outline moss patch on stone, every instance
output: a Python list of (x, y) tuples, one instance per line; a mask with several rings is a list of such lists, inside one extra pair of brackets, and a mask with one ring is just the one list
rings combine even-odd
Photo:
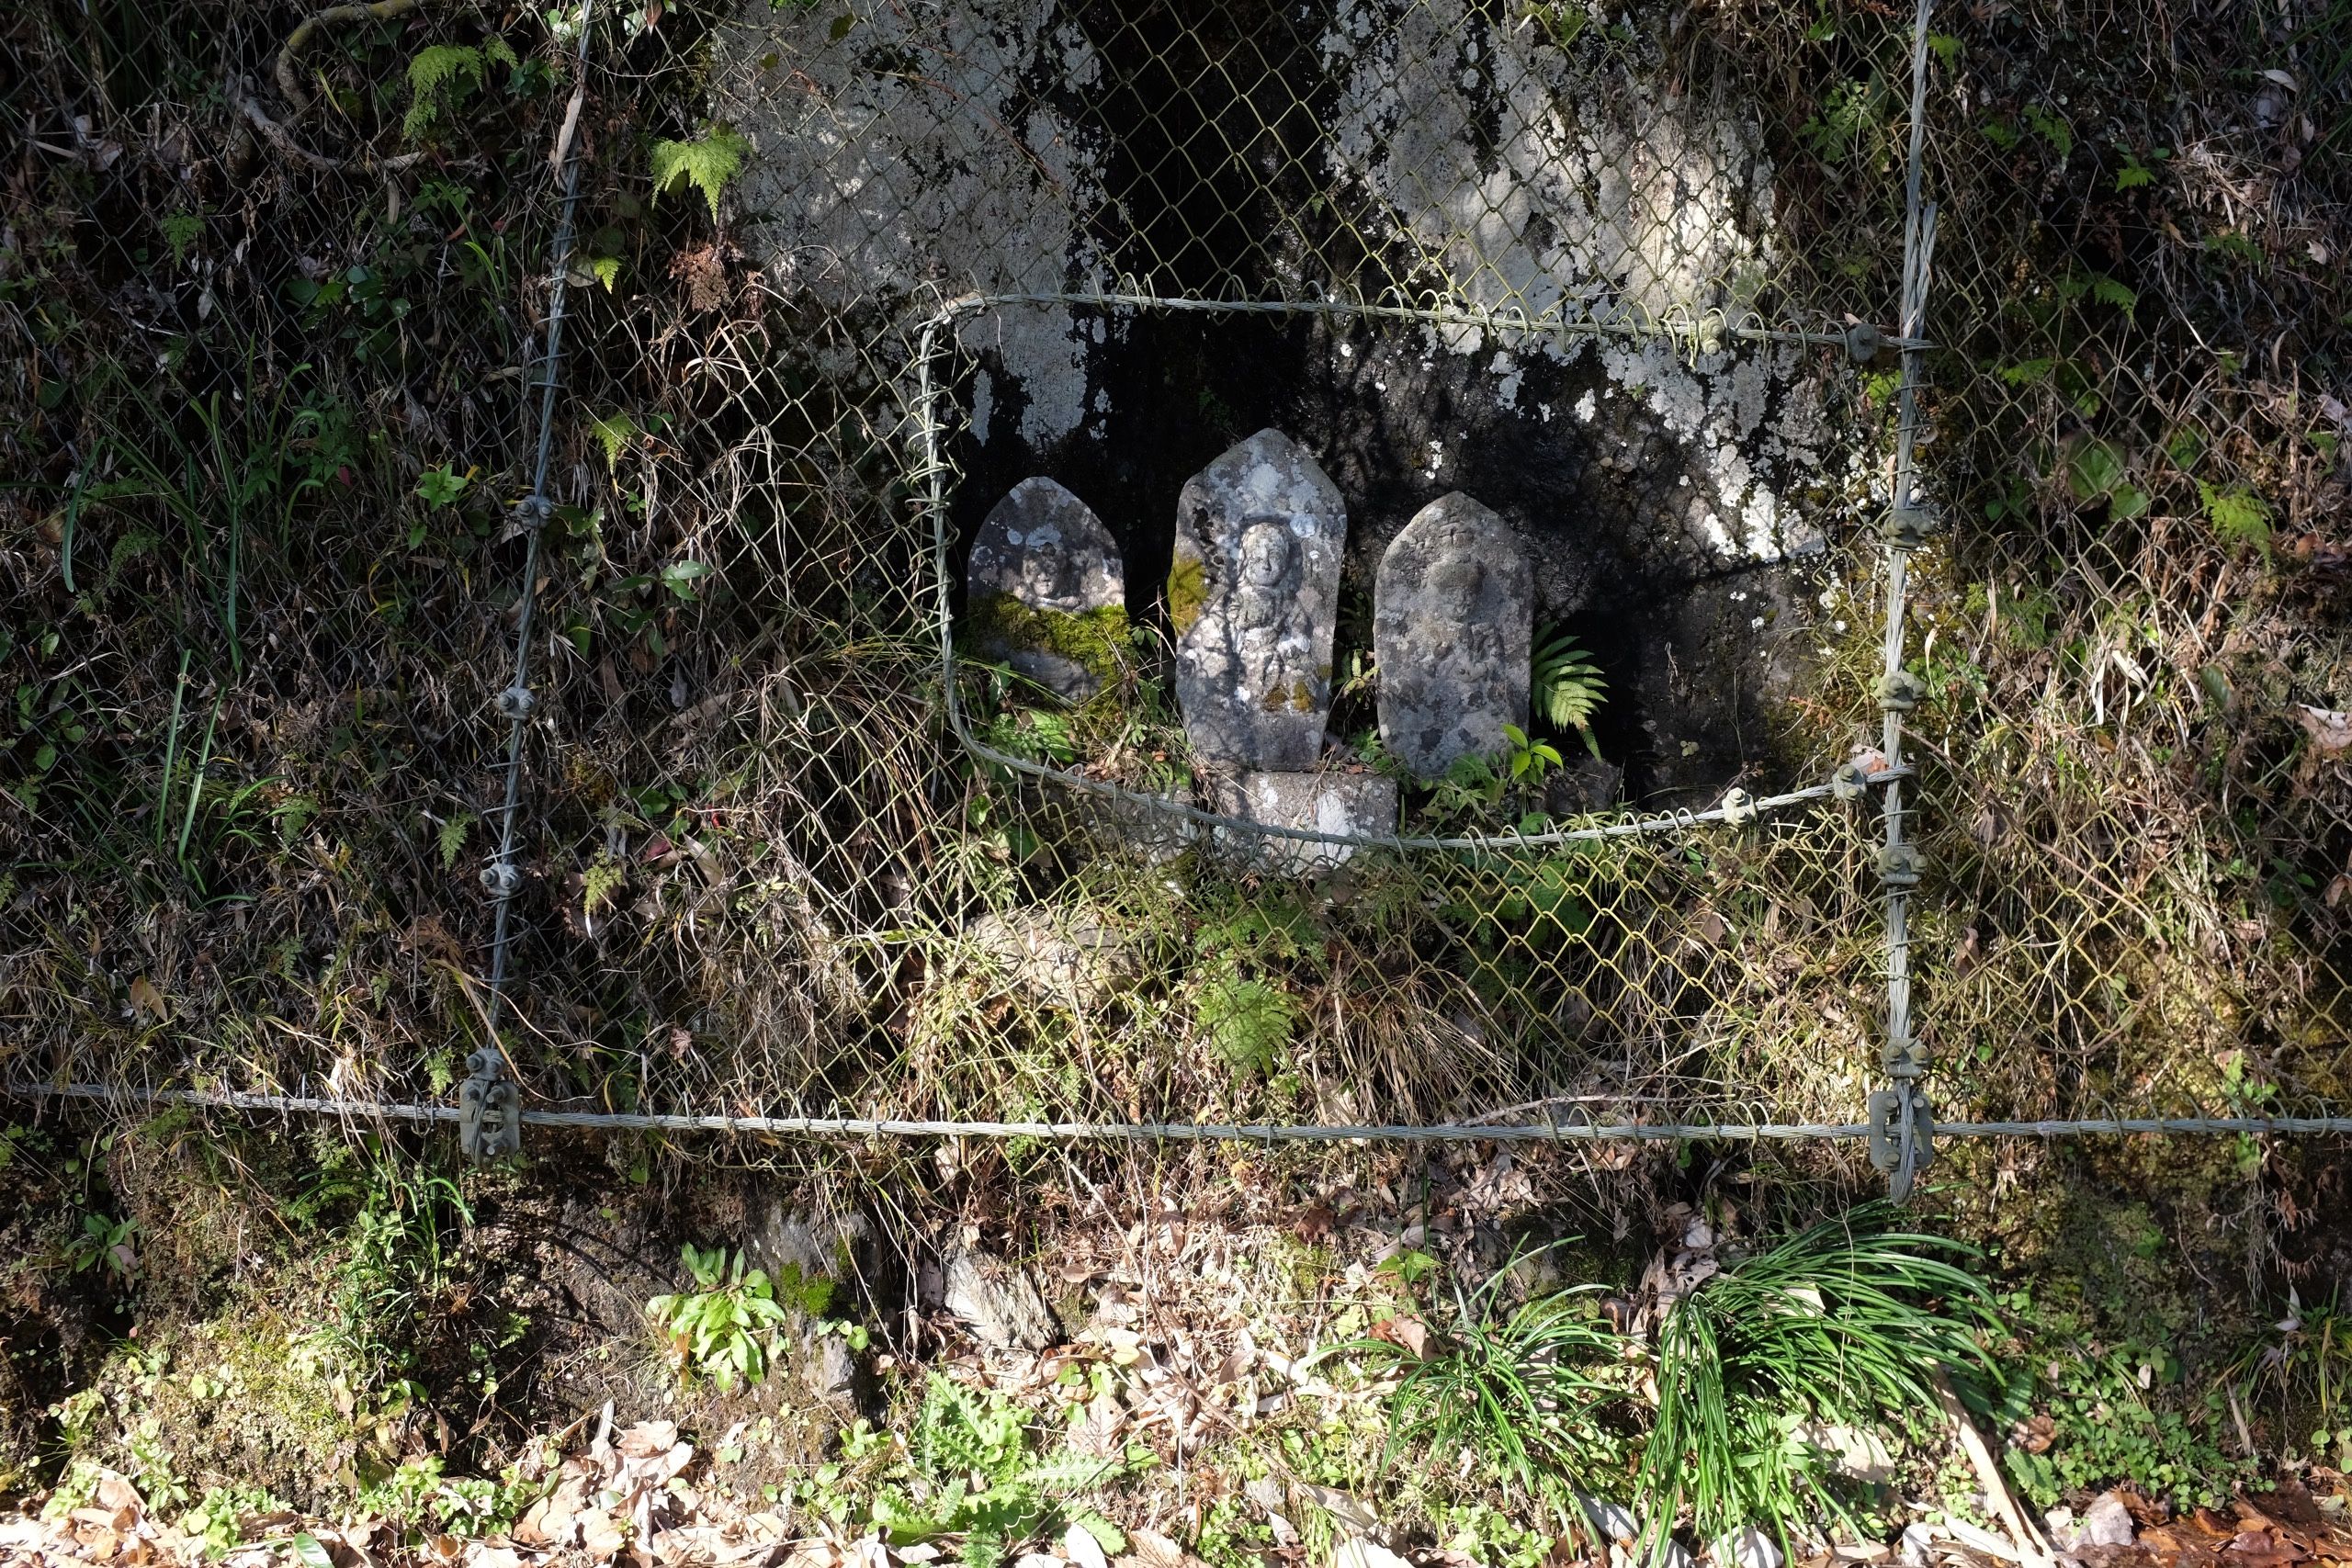
[(1207, 594), (1205, 566), (1202, 559), (1179, 555), (1170, 569), (1167, 590), (1170, 624), (1178, 637), (1184, 636), (1199, 621), (1204, 609)]
[(1130, 622), (1123, 606), (1108, 606), (1077, 615), (1035, 608), (1009, 594), (995, 594), (975, 599), (966, 612), (967, 645), (982, 656), (1017, 649), (1040, 649), (1065, 658), (1083, 668), (1105, 687), (1116, 682), (1128, 665)]

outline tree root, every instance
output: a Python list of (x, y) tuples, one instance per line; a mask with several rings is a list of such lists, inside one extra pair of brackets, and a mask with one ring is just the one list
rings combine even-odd
[(422, 0), (374, 0), (370, 3), (334, 5), (302, 21), (287, 39), (277, 54), (273, 73), (280, 93), (298, 115), (310, 107), (295, 69), (296, 60), (323, 25), (389, 19), (417, 10)]

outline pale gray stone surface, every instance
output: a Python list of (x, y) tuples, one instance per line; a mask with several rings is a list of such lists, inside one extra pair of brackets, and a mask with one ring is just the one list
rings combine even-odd
[(1523, 553), (1509, 525), (1490, 509), (1458, 491), (1424, 507), (1390, 543), (1376, 571), (1374, 626), (1380, 731), (1385, 747), (1419, 778), (1439, 778), (1456, 760), (1472, 755), (1493, 758), (1504, 749), (1503, 727), (1527, 725), (1533, 589)]
[(974, 1249), (959, 1250), (946, 1261), (944, 1272), (944, 1303), (982, 1342), (999, 1348), (1045, 1349), (1058, 1340), (1058, 1328), (1038, 1288), (1024, 1269)]
[(970, 650), (982, 658), (998, 659), (1071, 701), (1084, 701), (1099, 690), (1104, 674), (1033, 637), (1025, 640), (1006, 637), (988, 614), (990, 602), (1009, 597), (1030, 610), (1051, 615), (1083, 616), (1102, 610), (1124, 610), (1124, 562), (1119, 547), (1102, 520), (1072, 492), (1050, 478), (1034, 477), (1017, 483), (982, 520), (967, 564), (967, 603), (975, 629)]
[(1329, 705), (1332, 649), (1346, 514), (1340, 492), (1313, 457), (1279, 432), (1267, 428), (1235, 446), (1186, 482), (1180, 494), (1168, 601), (1176, 636), (1176, 693), (1191, 744), (1198, 758), (1259, 769), (1312, 769), (1319, 756)]
[[(1247, 771), (1219, 783), (1213, 796), (1216, 808), (1224, 815), (1261, 825), (1353, 836), (1385, 835), (1396, 832), (1400, 798), (1396, 779), (1368, 773)], [(1354, 846), (1263, 835), (1242, 829), (1218, 829), (1216, 837), (1227, 854), (1275, 874), (1302, 875), (1340, 866), (1354, 855)]]

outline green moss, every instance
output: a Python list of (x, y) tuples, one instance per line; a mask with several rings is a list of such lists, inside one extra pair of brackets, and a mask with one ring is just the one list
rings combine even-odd
[(349, 1492), (364, 1471), (386, 1461), (396, 1438), (390, 1424), (362, 1423), (344, 1411), (361, 1412), (323, 1337), (290, 1323), (268, 1303), (251, 1296), (232, 1301), (220, 1319), (174, 1327), (124, 1345), (101, 1371), (76, 1453), (163, 1483), (166, 1475), (194, 1495), (213, 1487), (255, 1483), (301, 1507), (327, 1507)]
[(1107, 687), (1117, 681), (1126, 667), (1130, 626), (1124, 607), (1108, 606), (1077, 615), (1037, 609), (1007, 593), (976, 599), (967, 609), (968, 643), (977, 653), (1023, 649), (1046, 650), (1077, 663)]
[(1179, 555), (1172, 565), (1168, 582), (1168, 603), (1171, 626), (1179, 637), (1185, 636), (1201, 618), (1207, 598), (1205, 569), (1202, 559)]

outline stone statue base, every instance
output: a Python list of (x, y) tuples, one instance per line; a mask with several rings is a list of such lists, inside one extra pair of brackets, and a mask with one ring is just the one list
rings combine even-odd
[[(1215, 785), (1211, 798), (1215, 811), (1261, 825), (1344, 834), (1392, 834), (1396, 831), (1400, 807), (1400, 791), (1395, 779), (1370, 773), (1243, 772)], [(1217, 829), (1215, 837), (1220, 852), (1261, 870), (1283, 875), (1306, 875), (1340, 866), (1355, 853), (1353, 846), (1258, 835), (1240, 829)]]

